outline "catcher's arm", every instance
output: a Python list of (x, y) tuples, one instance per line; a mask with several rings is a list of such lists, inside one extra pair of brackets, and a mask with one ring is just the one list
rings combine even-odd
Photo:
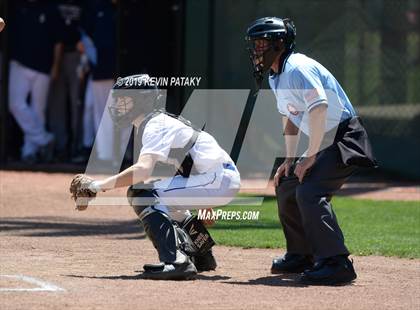
[(103, 180), (94, 181), (94, 186), (102, 191), (106, 191), (114, 188), (123, 187), (127, 187), (131, 185), (146, 181), (151, 175), (154, 167), (157, 161), (157, 155), (151, 154), (144, 154), (139, 156), (137, 163), (128, 168), (116, 175), (107, 178)]

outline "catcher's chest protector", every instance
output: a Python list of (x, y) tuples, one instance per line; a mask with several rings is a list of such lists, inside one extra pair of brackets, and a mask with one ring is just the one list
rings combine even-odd
[(167, 112), (162, 110), (158, 110), (148, 114), (137, 131), (137, 137), (141, 137), (140, 138), (139, 150), (142, 146), (142, 139), (143, 133), (148, 122), (155, 117), (163, 113), (168, 116), (174, 118), (178, 120), (187, 126), (193, 129), (193, 135), (187, 143), (183, 148), (171, 148), (170, 153), (169, 151), (168, 159), (174, 159), (181, 163), (179, 167), (177, 167), (177, 174), (181, 175), (184, 177), (189, 177), (193, 169), (194, 163), (192, 158), (190, 152), (193, 146), (194, 146), (201, 131), (201, 130), (196, 127), (188, 120), (180, 116), (173, 114)]

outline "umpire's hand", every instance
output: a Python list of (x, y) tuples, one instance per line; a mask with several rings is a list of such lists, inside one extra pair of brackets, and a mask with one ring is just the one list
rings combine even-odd
[(293, 158), (286, 158), (284, 162), (280, 165), (274, 177), (274, 183), (276, 187), (279, 186), (279, 182), (282, 177), (285, 176), (289, 176), (289, 173), (293, 164), (294, 160)]
[(314, 164), (316, 159), (316, 157), (314, 154), (313, 156), (307, 157), (299, 161), (296, 165), (295, 170), (294, 168), (294, 173), (298, 178), (301, 184), (305, 175), (308, 171)]

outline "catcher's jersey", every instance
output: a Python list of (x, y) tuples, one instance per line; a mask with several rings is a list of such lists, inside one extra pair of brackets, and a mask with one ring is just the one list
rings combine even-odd
[[(139, 155), (148, 154), (152, 154), (157, 155), (159, 161), (170, 164), (174, 164), (168, 157), (171, 149), (179, 149), (185, 147), (193, 135), (194, 129), (179, 120), (164, 113), (160, 113), (148, 121), (144, 129), (142, 136), (142, 147)], [(198, 136), (196, 141), (189, 153), (193, 159), (195, 169), (200, 173), (208, 172), (224, 163), (229, 163), (233, 162), (229, 155), (220, 147), (214, 137), (202, 130)]]
[(327, 118), (326, 129), (327, 131), (333, 128), (343, 121), (357, 115), (350, 101), (342, 88), (338, 82), (330, 72), (318, 62), (300, 53), (291, 53), (285, 60), (280, 72), (269, 75), (269, 84), (276, 97), (278, 110), (283, 115), (289, 118), (299, 129), (307, 135), (309, 131), (309, 121), (308, 112), (315, 107), (322, 104), (327, 105)]

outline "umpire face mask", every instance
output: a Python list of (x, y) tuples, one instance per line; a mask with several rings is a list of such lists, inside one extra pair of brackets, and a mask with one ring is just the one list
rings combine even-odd
[(270, 68), (276, 59), (281, 53), (281, 49), (279, 48), (280, 42), (279, 40), (270, 40), (261, 38), (259, 39), (254, 39), (248, 40), (250, 45), (248, 48), (250, 55), (250, 59), (254, 70), (253, 74), (256, 81), (257, 87), (260, 88), (265, 74)]

